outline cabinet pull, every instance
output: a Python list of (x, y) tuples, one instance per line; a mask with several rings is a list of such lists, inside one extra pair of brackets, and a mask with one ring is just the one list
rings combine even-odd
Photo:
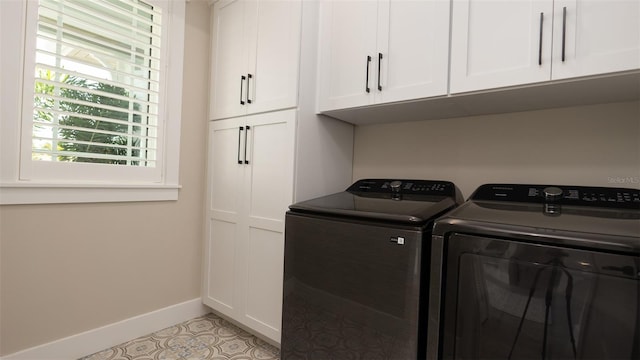
[(240, 103), (241, 105), (245, 105), (245, 102), (243, 100), (243, 85), (244, 81), (246, 78), (243, 74), (241, 77), (240, 95)]
[(250, 79), (252, 79), (252, 75), (250, 74), (248, 74), (247, 81), (247, 86), (246, 95), (247, 103), (250, 104), (252, 103), (252, 101), (249, 97), (250, 91)]
[(370, 93), (369, 82), (369, 68), (371, 60), (371, 56), (367, 56), (366, 73), (366, 82), (365, 91), (368, 93)]
[(239, 129), (238, 134), (238, 141), (237, 156), (238, 164), (242, 164), (243, 163), (241, 159), (240, 158), (240, 154), (241, 138), (241, 134), (244, 129), (242, 126), (237, 129)]
[(247, 125), (246, 127), (245, 136), (244, 159), (244, 164), (249, 164), (249, 160), (247, 158), (247, 149), (248, 145), (247, 138), (249, 130), (250, 130), (250, 126)]
[(565, 60), (565, 50), (566, 30), (566, 7), (563, 7), (563, 16), (562, 35), (562, 44), (561, 61), (564, 62)]
[(541, 11), (540, 16), (539, 35), (539, 44), (538, 63), (540, 65), (542, 65), (542, 49), (543, 29), (543, 21), (544, 15)]
[(380, 76), (381, 74), (381, 62), (384, 54), (380, 53), (378, 55), (378, 72), (377, 87), (379, 91), (382, 91), (381, 80)]

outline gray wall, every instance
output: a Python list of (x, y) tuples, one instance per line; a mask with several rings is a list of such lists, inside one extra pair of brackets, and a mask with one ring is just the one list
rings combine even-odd
[(199, 297), (200, 291), (205, 175), (205, 151), (208, 89), (209, 7), (205, 0), (193, 0), (187, 3), (183, 108), (181, 133), (180, 182), (182, 186), (178, 201), (164, 202), (0, 206), (0, 310), (1, 356)]
[(355, 127), (354, 179), (372, 177), (441, 179), (452, 181), (458, 185), (466, 198), (481, 184), (490, 182), (539, 183), (629, 187), (640, 188), (640, 102), (627, 102), (514, 113)]

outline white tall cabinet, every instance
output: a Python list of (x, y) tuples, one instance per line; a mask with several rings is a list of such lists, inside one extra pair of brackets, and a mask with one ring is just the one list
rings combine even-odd
[(450, 92), (455, 93), (517, 85), (629, 70), (640, 69), (640, 2), (635, 0), (527, 0), (519, 1), (453, 0), (451, 44), (451, 59)]
[(421, 1), (392, 0), (362, 1), (342, 1), (323, 1), (320, 22), (319, 107), (321, 111), (398, 101), (430, 96), (445, 95), (447, 90), (449, 31), (449, 0)]
[(296, 109), (210, 122), (209, 129), (209, 167), (210, 171), (208, 205), (209, 211), (207, 229), (207, 262), (205, 303), (218, 311), (271, 338), (278, 339), (281, 319), (284, 217), (287, 207), (293, 200), (293, 186)]
[[(207, 196), (202, 299), (214, 311), (273, 343), (280, 343), (283, 272), (285, 213), (291, 203), (345, 189), (351, 183), (353, 148), (353, 126), (315, 114), (317, 26), (318, 3), (299, 0), (222, 0), (212, 5), (211, 94), (209, 132)], [(249, 99), (254, 101), (240, 110), (231, 111), (225, 99), (240, 104), (240, 74), (250, 73), (239, 65), (245, 64), (247, 50), (237, 49), (239, 34), (254, 34), (256, 27), (261, 29), (257, 32), (258, 45), (248, 47), (256, 50), (250, 57), (257, 65), (249, 90)], [(260, 90), (261, 82), (275, 85), (274, 90)], [(258, 16), (247, 16), (248, 9), (258, 9)], [(225, 80), (238, 87), (227, 92)], [(266, 98), (270, 100), (258, 106), (259, 102)]]

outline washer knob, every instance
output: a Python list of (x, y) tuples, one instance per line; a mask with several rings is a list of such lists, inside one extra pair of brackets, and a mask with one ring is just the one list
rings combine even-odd
[(392, 192), (398, 192), (400, 191), (400, 187), (402, 183), (401, 181), (396, 181), (398, 180), (390, 182), (390, 185)]
[(561, 188), (555, 187), (547, 187), (543, 189), (544, 197), (546, 201), (555, 201), (561, 199), (563, 195), (563, 191)]

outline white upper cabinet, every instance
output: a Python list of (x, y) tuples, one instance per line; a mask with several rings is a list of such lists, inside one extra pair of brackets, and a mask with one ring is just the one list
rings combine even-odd
[(301, 0), (223, 0), (214, 4), (213, 17), (210, 119), (219, 119), (295, 107), (297, 103), (301, 15)]
[(373, 68), (375, 64), (372, 58), (376, 52), (377, 10), (377, 1), (322, 1), (321, 6), (319, 42), (320, 40), (319, 65), (319, 109), (347, 108), (373, 103), (372, 83), (375, 80), (371, 78)]
[(555, 17), (554, 22), (553, 57), (552, 79), (559, 79), (630, 70), (640, 69), (640, 1), (636, 0), (556, 0), (554, 4)]
[(449, 23), (449, 4), (448, 0), (422, 1), (391, 0), (373, 1), (322, 1), (321, 6), (320, 24), (319, 85), (319, 111), (356, 107), (371, 104), (405, 100), (446, 94), (447, 86)]
[(553, 0), (490, 1), (484, 0), (453, 0), (451, 47), (451, 59), (450, 92), (455, 93), (549, 80), (551, 68), (551, 35), (553, 20)]
[(551, 80), (614, 72), (640, 68), (640, 2), (636, 0), (546, 0), (495, 1), (486, 0), (453, 0), (450, 89), (451, 94), (470, 91), (533, 83)]
[(450, 3), (448, 0), (414, 1), (383, 0), (379, 1), (378, 16), (378, 56), (382, 53), (380, 77), (376, 74), (375, 78), (380, 80), (381, 89), (376, 88), (376, 103), (382, 103), (442, 95), (447, 94)]
[(211, 64), (211, 85), (210, 118), (214, 119), (235, 116), (245, 111), (240, 102), (241, 96), (239, 88), (245, 84), (241, 77), (246, 77), (248, 64), (248, 58), (246, 42), (244, 35), (245, 6), (247, 2), (240, 0), (233, 0), (229, 1), (220, 1), (214, 5)]

